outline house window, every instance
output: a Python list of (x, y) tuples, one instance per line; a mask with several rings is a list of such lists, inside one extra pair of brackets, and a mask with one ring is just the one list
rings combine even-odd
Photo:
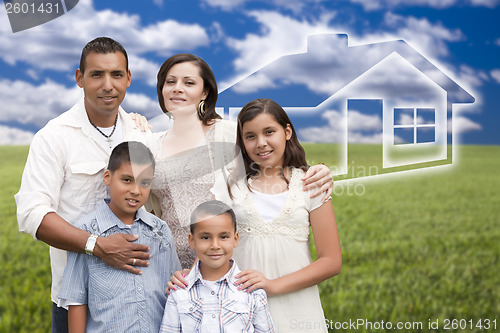
[(394, 145), (410, 144), (429, 143), (435, 142), (435, 108), (394, 108)]

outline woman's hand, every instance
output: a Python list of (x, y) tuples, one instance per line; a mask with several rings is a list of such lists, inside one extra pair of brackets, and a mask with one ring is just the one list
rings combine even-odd
[(268, 296), (272, 295), (276, 293), (274, 286), (273, 280), (268, 279), (260, 272), (256, 270), (244, 270), (239, 273), (234, 277), (238, 278), (234, 285), (238, 286), (238, 289), (246, 292), (250, 292), (257, 289), (262, 289), (266, 292)]
[(187, 287), (188, 283), (185, 277), (189, 274), (190, 270), (191, 269), (185, 269), (181, 271), (176, 271), (172, 277), (171, 278), (169, 282), (167, 282), (167, 287), (166, 292), (169, 296), (171, 291), (172, 290), (177, 290), (177, 287), (184, 289)]
[(304, 183), (304, 191), (312, 190), (311, 199), (321, 194), (324, 194), (323, 201), (325, 201), (329, 198), (333, 191), (333, 178), (332, 174), (330, 170), (326, 165), (322, 164), (318, 164), (309, 168), (302, 180)]
[(154, 127), (150, 125), (145, 117), (137, 113), (129, 113), (129, 115), (131, 118), (135, 123), (136, 127), (140, 128), (142, 130), (141, 131), (145, 132), (149, 129), (150, 130)]

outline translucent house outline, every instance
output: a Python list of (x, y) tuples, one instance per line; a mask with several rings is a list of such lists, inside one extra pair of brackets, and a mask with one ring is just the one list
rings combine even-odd
[[(454, 104), (474, 103), (474, 97), (403, 40), (352, 46), (348, 46), (346, 34), (322, 34), (308, 37), (307, 52), (283, 56), (228, 88), (219, 94), (218, 109), (228, 118), (235, 119), (241, 107), (249, 101), (261, 97), (271, 98), (281, 105), (291, 114), (306, 114), (310, 117), (317, 117), (329, 113), (336, 116), (335, 133), (326, 141), (339, 143), (341, 147), (338, 158), (340, 167), (338, 174), (347, 173), (349, 159), (349, 144), (355, 136), (357, 129), (370, 128), (374, 142), (382, 144), (381, 164), (383, 168), (390, 168), (415, 165), (428, 162), (439, 161), (443, 164), (452, 164), (452, 156), (453, 134), (452, 121)], [(357, 111), (351, 110), (350, 105), (364, 101), (368, 104), (379, 105), (380, 110), (372, 111), (380, 117), (380, 122), (373, 121), (375, 116), (359, 115)], [(314, 86), (315, 79), (318, 85)]]

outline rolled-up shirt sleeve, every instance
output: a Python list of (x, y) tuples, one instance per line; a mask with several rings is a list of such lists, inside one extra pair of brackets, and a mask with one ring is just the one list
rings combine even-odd
[(27, 160), (23, 174), (20, 190), (15, 196), (17, 208), (17, 216), (19, 227), (19, 231), (30, 234), (37, 241), (36, 234), (42, 220), (46, 214), (57, 211), (60, 195), (61, 186), (64, 179), (64, 156), (61, 155), (57, 142), (50, 142), (50, 137), (47, 132), (42, 130), (36, 134), (31, 144)]

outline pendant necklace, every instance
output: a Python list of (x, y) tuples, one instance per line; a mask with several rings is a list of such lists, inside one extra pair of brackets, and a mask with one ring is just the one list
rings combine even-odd
[(89, 119), (89, 121), (97, 131), (101, 134), (107, 139), (109, 147), (112, 148), (112, 141), (111, 136), (113, 135), (116, 128), (118, 116), (118, 114), (117, 113), (115, 120), (112, 131), (109, 135), (107, 135), (104, 133)]

